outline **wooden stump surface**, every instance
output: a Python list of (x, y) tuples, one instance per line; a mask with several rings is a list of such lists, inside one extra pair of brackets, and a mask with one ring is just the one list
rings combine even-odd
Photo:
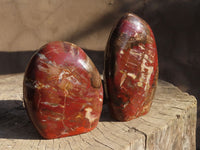
[(164, 81), (159, 80), (157, 89), (150, 112), (146, 115), (127, 122), (119, 122), (112, 119), (109, 115), (106, 104), (103, 108), (102, 116), (98, 125), (93, 131), (84, 134), (52, 140), (45, 140), (39, 135), (27, 116), (26, 112), (23, 105), (23, 94), (22, 90), (23, 74), (18, 74), (16, 75), (8, 75), (0, 76), (0, 149), (5, 150), (80, 150), (146, 150), (144, 149), (153, 150), (163, 150), (180, 149), (195, 150), (196, 146), (195, 140), (197, 103), (195, 97), (192, 96), (186, 93), (181, 92), (178, 88)]

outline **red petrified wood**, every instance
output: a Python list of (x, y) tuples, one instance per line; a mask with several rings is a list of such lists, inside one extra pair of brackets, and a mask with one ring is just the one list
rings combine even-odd
[(113, 30), (108, 41), (107, 46), (105, 57), (105, 69), (104, 67), (105, 88), (106, 94), (108, 99), (112, 114), (117, 120), (123, 121), (127, 121), (135, 118), (142, 115), (146, 114), (150, 109), (152, 103), (152, 99), (155, 92), (156, 84), (158, 76), (158, 65), (157, 50), (155, 41), (154, 36), (151, 29), (147, 23), (143, 20), (134, 14), (129, 13), (122, 17)]
[(97, 126), (102, 109), (103, 97), (103, 91), (99, 73), (90, 59), (82, 49), (75, 45), (67, 42), (52, 42), (42, 47), (32, 58), (25, 72), (23, 89), (24, 95), (24, 100), (27, 112), (34, 125), (43, 137), (49, 139), (62, 137), (84, 133), (93, 129)]

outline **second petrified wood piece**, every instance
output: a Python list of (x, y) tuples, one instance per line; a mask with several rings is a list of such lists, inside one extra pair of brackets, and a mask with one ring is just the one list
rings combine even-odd
[(150, 27), (144, 20), (133, 14), (129, 13), (120, 19), (116, 25), (111, 33), (110, 37), (108, 41), (105, 56), (105, 66), (104, 71), (105, 85), (105, 89), (110, 108), (113, 115), (117, 120), (123, 121), (127, 121), (142, 115), (146, 114), (150, 109), (155, 91), (158, 75), (158, 65), (157, 50), (155, 41), (153, 33)]

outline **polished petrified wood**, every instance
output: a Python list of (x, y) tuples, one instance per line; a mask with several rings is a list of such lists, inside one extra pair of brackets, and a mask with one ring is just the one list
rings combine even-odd
[(158, 65), (157, 50), (155, 41), (153, 33), (151, 29), (147, 23), (136, 15), (129, 13), (122, 17), (113, 29), (110, 35), (107, 45), (105, 57), (105, 69), (104, 73), (105, 81), (105, 86), (107, 98), (113, 115), (117, 120), (123, 121), (127, 121), (142, 115), (146, 114), (150, 109), (152, 102), (153, 97), (155, 92), (158, 74)]
[(62, 137), (79, 134), (90, 131), (96, 127), (98, 123), (102, 109), (103, 99), (103, 92), (100, 75), (94, 64), (81, 48), (71, 43), (65, 42), (51, 42), (42, 47), (40, 50), (35, 53), (27, 67), (24, 77), (24, 83), (23, 88), (25, 105), (29, 116), (34, 125), (42, 136), (49, 139)]

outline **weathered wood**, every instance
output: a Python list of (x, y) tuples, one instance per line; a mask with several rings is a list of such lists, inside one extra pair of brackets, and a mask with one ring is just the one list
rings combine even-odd
[(88, 149), (97, 150), (101, 150), (112, 149), (116, 150), (120, 149), (135, 150), (142, 150), (146, 149), (151, 150), (187, 149), (194, 150), (196, 146), (195, 143), (196, 119), (196, 113), (197, 105), (196, 100), (194, 97), (182, 92), (171, 84), (160, 80), (158, 84), (157, 91), (152, 106), (151, 111), (146, 115), (128, 122), (118, 122), (113, 120), (109, 115), (106, 106), (104, 107), (100, 121), (96, 129), (88, 133), (75, 136), (51, 140), (46, 140), (42, 139), (33, 126), (28, 117), (23, 106), (22, 95), (22, 86), (23, 74), (16, 74), (18, 75), (0, 76), (0, 149), (5, 150), (31, 150), (29, 149), (38, 150), (48, 150), (52, 149), (59, 150), (77, 150), (81, 149), (90, 150)]

